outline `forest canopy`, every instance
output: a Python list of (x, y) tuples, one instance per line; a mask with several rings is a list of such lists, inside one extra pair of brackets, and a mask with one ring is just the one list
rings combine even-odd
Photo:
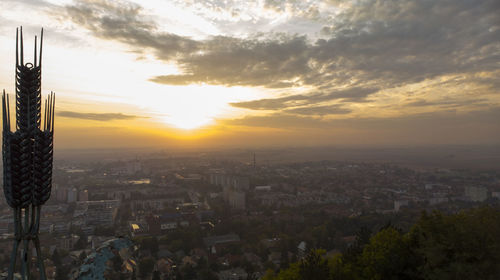
[(311, 279), (326, 280), (346, 279), (350, 280), (363, 279), (500, 279), (500, 211), (496, 208), (486, 207), (482, 208), (465, 210), (455, 214), (445, 215), (438, 211), (430, 213), (423, 212), (420, 218), (406, 234), (392, 225), (388, 225), (372, 236), (365, 231), (360, 231), (357, 236), (356, 241), (343, 252), (332, 256), (326, 255), (326, 251), (321, 249), (313, 249), (302, 260), (291, 264), (289, 268), (276, 272), (268, 269), (263, 280), (307, 280)]

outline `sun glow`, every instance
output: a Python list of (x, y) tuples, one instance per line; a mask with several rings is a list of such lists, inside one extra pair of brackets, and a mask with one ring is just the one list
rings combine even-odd
[(201, 115), (194, 114), (190, 114), (190, 112), (186, 112), (186, 114), (178, 114), (174, 116), (168, 116), (164, 118), (165, 122), (174, 126), (181, 129), (187, 130), (191, 130), (213, 123), (213, 119), (209, 117)]
[(232, 107), (229, 103), (252, 99), (262, 94), (254, 89), (249, 88), (202, 85), (176, 86), (157, 85), (150, 82), (149, 89), (141, 97), (136, 99), (137, 103), (142, 107), (144, 111), (149, 111), (151, 119), (159, 121), (169, 126), (185, 130), (192, 130), (215, 124), (215, 118), (235, 117), (242, 113), (240, 109)]

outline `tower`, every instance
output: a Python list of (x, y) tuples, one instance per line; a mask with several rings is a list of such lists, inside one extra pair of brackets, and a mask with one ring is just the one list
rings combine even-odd
[(14, 228), (15, 235), (8, 275), (9, 280), (13, 279), (19, 249), (22, 245), (20, 260), (22, 279), (31, 279), (30, 264), (30, 246), (32, 241), (36, 250), (39, 279), (46, 280), (45, 269), (41, 255), (40, 242), (38, 237), (40, 221), (41, 207), (50, 197), (52, 182), (53, 145), (55, 96), (52, 92), (45, 101), (43, 120), (42, 115), (41, 87), (43, 32), (42, 28), (40, 39), (40, 48), (38, 53), (37, 46), (37, 39), (35, 35), (34, 58), (33, 63), (24, 63), (23, 33), (21, 28), (16, 31), (16, 63), (15, 70), (16, 92), (15, 100), (16, 118), (16, 131), (11, 131), (9, 99), (4, 89), (2, 97), (3, 121), (2, 145), (3, 149), (3, 189), (8, 204), (14, 211)]
[(253, 168), (255, 171), (256, 167), (256, 155), (254, 151), (253, 153)]

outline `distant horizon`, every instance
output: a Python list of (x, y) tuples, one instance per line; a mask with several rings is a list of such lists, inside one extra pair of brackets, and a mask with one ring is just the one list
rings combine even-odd
[(208, 160), (231, 160), (253, 164), (253, 157), (255, 153), (257, 166), (273, 164), (328, 161), (347, 162), (366, 162), (391, 164), (420, 169), (448, 168), (453, 169), (488, 170), (500, 170), (500, 145), (435, 145), (433, 146), (394, 146), (362, 147), (358, 146), (288, 147), (260, 147), (220, 148), (189, 148), (185, 149), (167, 148), (153, 148), (75, 149), (59, 150), (55, 152), (56, 163), (65, 161), (76, 162), (114, 161), (138, 159), (142, 160), (155, 159), (196, 158)]

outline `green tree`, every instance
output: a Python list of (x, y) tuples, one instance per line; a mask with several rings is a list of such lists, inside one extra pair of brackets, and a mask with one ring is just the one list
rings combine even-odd
[(329, 269), (328, 264), (326, 259), (321, 256), (326, 252), (324, 250), (316, 249), (315, 250), (311, 250), (305, 258), (299, 262), (299, 271), (300, 279), (305, 280), (311, 279), (322, 280), (327, 280), (329, 276)]
[(409, 233), (417, 244), (415, 252), (423, 257), (424, 262), (419, 267), (419, 273), (427, 279), (500, 279), (500, 231), (500, 211), (496, 208), (487, 207), (476, 209), (466, 210), (454, 215), (444, 215), (437, 211), (430, 214), (423, 213), (419, 220)]
[(394, 228), (390, 226), (382, 230), (370, 239), (370, 243), (366, 245), (361, 256), (360, 261), (363, 277), (369, 279), (415, 279), (416, 274), (414, 270), (418, 263), (412, 256), (413, 252), (411, 250), (408, 237), (404, 235)]

